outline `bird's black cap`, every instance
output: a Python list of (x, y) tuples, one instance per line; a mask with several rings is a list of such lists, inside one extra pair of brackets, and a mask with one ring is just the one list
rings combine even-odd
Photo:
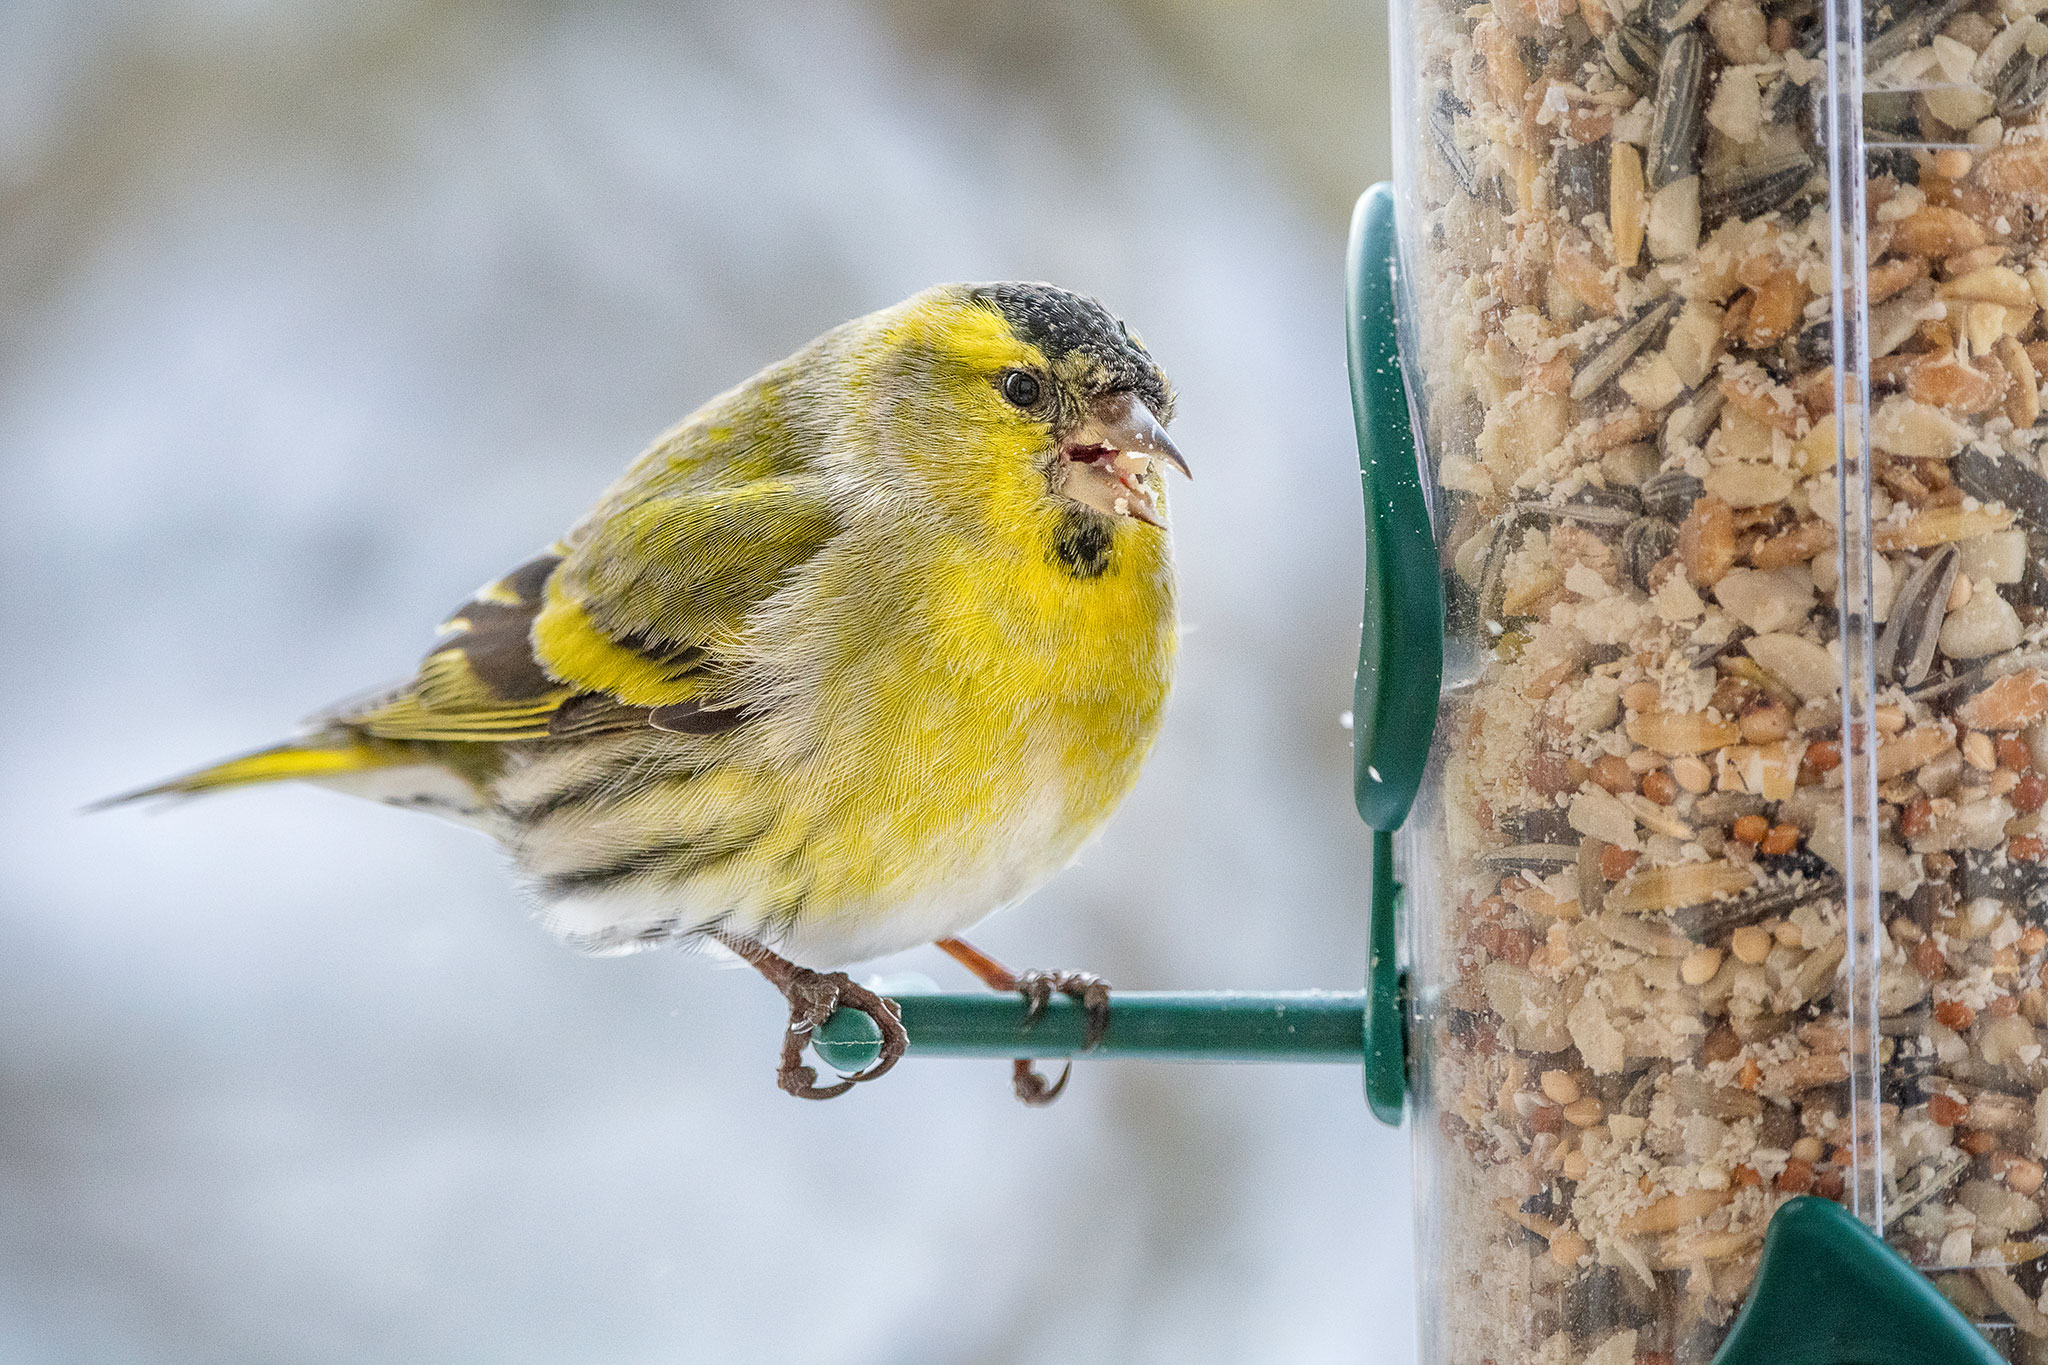
[(1007, 282), (975, 286), (973, 296), (998, 310), (1016, 332), (1056, 362), (1078, 351), (1102, 367), (1105, 391), (1132, 391), (1164, 422), (1171, 417), (1172, 395), (1164, 376), (1145, 348), (1130, 334), (1123, 323), (1095, 299), (1043, 283)]

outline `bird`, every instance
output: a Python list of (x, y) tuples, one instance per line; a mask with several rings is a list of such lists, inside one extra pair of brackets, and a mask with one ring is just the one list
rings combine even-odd
[[(479, 590), (448, 617), (411, 678), (315, 716), (296, 737), (102, 802), (102, 806), (294, 779), (471, 824), (500, 841), (553, 933), (584, 953), (619, 954), (675, 943), (732, 955), (760, 970), (791, 1006), (777, 1081), (800, 1098), (830, 1098), (888, 1071), (907, 1046), (895, 1007), (842, 970), (863, 960), (934, 943), (994, 989), (1022, 991), (1034, 1014), (1061, 992), (1086, 1006), (1091, 1045), (1107, 1026), (1109, 987), (1089, 972), (1012, 972), (958, 936), (1069, 865), (1130, 791), (1161, 726), (1177, 650), (1176, 582), (1163, 471), (1190, 471), (1168, 434), (1175, 392), (1139, 337), (1097, 300), (1046, 283), (943, 284), (835, 328), (708, 402), (653, 442), (560, 541)], [(864, 1070), (825, 1085), (800, 1058), (809, 1036), (840, 1005), (868, 1014), (883, 1032), (881, 1055)], [(1018, 1058), (1012, 1084), (1025, 1103), (1048, 1103), (1063, 1090)]]

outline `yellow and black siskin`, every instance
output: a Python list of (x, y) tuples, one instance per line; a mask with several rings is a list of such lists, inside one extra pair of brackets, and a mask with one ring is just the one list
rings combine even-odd
[[(829, 968), (935, 941), (997, 985), (1021, 981), (952, 937), (1065, 866), (1129, 790), (1159, 727), (1176, 652), (1175, 589), (1161, 465), (1187, 468), (1166, 434), (1173, 392), (1143, 345), (1095, 300), (1042, 284), (943, 285), (836, 329), (708, 403), (654, 443), (561, 542), (481, 590), (451, 616), (412, 680), (331, 713), (298, 738), (116, 799), (183, 794), (283, 779), (305, 780), (478, 825), (507, 846), (554, 931), (582, 950), (615, 954), (675, 941), (720, 944), (762, 967), (793, 1000), (783, 1084), (800, 1094), (839, 1093), (795, 1062), (803, 1030), (844, 1002), (884, 1016), (885, 1070), (902, 1041), (886, 1006)], [(1026, 990), (1068, 989), (1101, 1004), (1086, 978), (1029, 975)]]

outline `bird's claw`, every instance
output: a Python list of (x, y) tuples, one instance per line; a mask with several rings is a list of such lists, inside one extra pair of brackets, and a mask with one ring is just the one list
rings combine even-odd
[(1034, 1022), (1045, 1012), (1053, 993), (1064, 994), (1081, 1004), (1087, 1015), (1083, 1051), (1093, 1050), (1101, 1041), (1108, 1027), (1111, 989), (1108, 983), (1095, 974), (1084, 972), (1027, 970), (1018, 975), (1016, 988), (1027, 1002), (1026, 1024)]
[(1071, 1061), (1066, 1063), (1057, 1081), (1048, 1085), (1044, 1075), (1036, 1070), (1032, 1059), (1020, 1058), (1013, 1061), (1013, 1088), (1018, 1100), (1028, 1106), (1038, 1107), (1051, 1104), (1064, 1091), (1071, 1074)]
[[(1082, 1005), (1087, 1018), (1082, 1051), (1094, 1050), (1107, 1031), (1110, 1006), (1110, 986), (1097, 975), (1085, 972), (1026, 970), (1016, 976), (1016, 988), (1026, 1002), (1026, 1025), (1042, 1017), (1054, 993), (1064, 994)], [(1071, 1074), (1071, 1060), (1066, 1063), (1058, 1079), (1050, 1084), (1030, 1059), (1019, 1058), (1013, 1064), (1013, 1088), (1018, 1100), (1027, 1105), (1037, 1107), (1051, 1104), (1064, 1091)]]
[[(795, 1097), (822, 1100), (844, 1094), (858, 1084), (878, 1078), (892, 1068), (907, 1050), (907, 1037), (894, 1002), (856, 984), (843, 972), (825, 973), (797, 967), (783, 990), (792, 1008), (777, 1075), (779, 1088)], [(881, 1053), (868, 1068), (828, 1085), (818, 1086), (816, 1069), (802, 1062), (802, 1053), (814, 1032), (840, 1007), (850, 1007), (872, 1018), (881, 1032)]]
[[(1087, 1014), (1082, 1052), (1093, 1050), (1104, 1038), (1109, 1022), (1110, 986), (1092, 973), (1032, 970), (1016, 974), (962, 939), (947, 938), (934, 941), (936, 946), (967, 968), (993, 990), (1018, 992), (1026, 1003), (1025, 1025), (1027, 1029), (1043, 1016), (1054, 993), (1065, 994), (1080, 1003)], [(1013, 1061), (1013, 1087), (1018, 1100), (1033, 1107), (1049, 1104), (1063, 1092), (1071, 1073), (1070, 1061), (1056, 1081), (1049, 1083), (1030, 1058), (1018, 1058)]]

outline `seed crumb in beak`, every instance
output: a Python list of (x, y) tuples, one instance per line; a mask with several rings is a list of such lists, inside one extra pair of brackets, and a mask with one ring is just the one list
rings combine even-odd
[(1061, 479), (1059, 492), (1098, 511), (1164, 528), (1155, 495), (1148, 483), (1155, 459), (1163, 459), (1187, 473), (1187, 466), (1151, 412), (1133, 395), (1124, 392), (1096, 400), (1086, 419), (1064, 445), (1060, 453)]

